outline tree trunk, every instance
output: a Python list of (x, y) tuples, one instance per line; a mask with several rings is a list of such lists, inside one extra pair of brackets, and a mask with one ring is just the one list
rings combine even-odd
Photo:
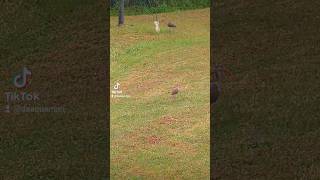
[(126, 0), (120, 0), (119, 15), (119, 24), (118, 25), (120, 26), (124, 24), (124, 1)]

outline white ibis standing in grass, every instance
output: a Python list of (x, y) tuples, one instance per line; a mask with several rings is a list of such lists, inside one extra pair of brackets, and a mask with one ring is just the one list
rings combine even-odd
[(156, 20), (154, 21), (155, 27), (155, 29), (158, 34), (160, 31), (160, 24), (158, 20)]

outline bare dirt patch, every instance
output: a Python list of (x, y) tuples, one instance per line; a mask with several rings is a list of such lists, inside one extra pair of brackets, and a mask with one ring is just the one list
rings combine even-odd
[(177, 122), (177, 119), (171, 116), (164, 116), (160, 118), (159, 123), (163, 125), (171, 125)]
[(160, 137), (158, 137), (154, 135), (153, 135), (149, 137), (147, 137), (147, 142), (150, 144), (159, 144), (161, 140)]

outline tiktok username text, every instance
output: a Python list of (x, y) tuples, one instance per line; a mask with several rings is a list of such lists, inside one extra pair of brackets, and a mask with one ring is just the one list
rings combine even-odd
[[(21, 103), (26, 102), (36, 102), (40, 101), (40, 95), (37, 93), (31, 92), (33, 93), (25, 92), (5, 92), (4, 94), (7, 104), (4, 108), (4, 112), (9, 113), (65, 113), (66, 111), (65, 107), (57, 106), (52, 106), (50, 107), (46, 106), (26, 105), (21, 105)], [(15, 105), (14, 103), (19, 103), (19, 105)]]

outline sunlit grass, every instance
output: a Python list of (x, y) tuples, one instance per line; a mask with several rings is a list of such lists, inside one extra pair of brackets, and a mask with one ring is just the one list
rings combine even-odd
[[(157, 35), (153, 28), (152, 16), (132, 16), (126, 18), (126, 25), (120, 28), (116, 26), (117, 18), (111, 18), (111, 54), (111, 88), (116, 81), (120, 82), (123, 93), (130, 94), (130, 98), (111, 99), (111, 174), (112, 179), (170, 179), (174, 178), (181, 179), (209, 179), (209, 93), (210, 66), (209, 53), (209, 9), (161, 14), (160, 19), (161, 32)], [(171, 88), (178, 84), (182, 88), (174, 99), (170, 94)], [(175, 20), (178, 28), (173, 31), (166, 28), (166, 22)]]

